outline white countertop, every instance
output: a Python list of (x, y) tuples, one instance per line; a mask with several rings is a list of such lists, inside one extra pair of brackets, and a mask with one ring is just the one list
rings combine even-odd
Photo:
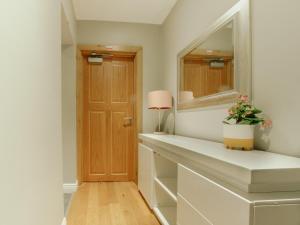
[(139, 134), (141, 139), (148, 138), (152, 139), (171, 145), (190, 151), (216, 159), (241, 167), (254, 171), (256, 170), (289, 169), (300, 169), (300, 158), (292, 157), (274, 153), (262, 151), (252, 150), (254, 151), (246, 151), (230, 150), (226, 149), (222, 143), (219, 143), (192, 138), (174, 135), (166, 135), (144, 134)]
[(145, 143), (149, 143), (156, 153), (164, 153), (159, 151), (166, 151), (165, 153), (172, 154), (177, 159), (178, 163), (183, 163), (188, 162), (200, 170), (205, 172), (209, 175), (222, 180), (246, 192), (263, 192), (286, 191), (300, 191), (300, 158), (283, 155), (269, 152), (253, 150), (254, 151), (242, 151), (226, 149), (222, 143), (215, 142), (175, 135), (139, 134), (139, 138)]

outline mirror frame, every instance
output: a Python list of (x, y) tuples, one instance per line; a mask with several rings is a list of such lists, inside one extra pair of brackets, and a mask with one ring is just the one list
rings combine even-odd
[[(248, 95), (251, 100), (252, 94), (252, 66), (251, 35), (250, 0), (241, 0), (230, 9), (214, 23), (198, 38), (177, 54), (177, 110), (182, 110), (205, 107), (233, 103), (240, 94)], [(233, 20), (234, 26), (234, 60), (235, 65), (234, 70), (234, 88), (235, 89), (206, 96), (196, 98), (190, 101), (182, 103), (179, 98), (181, 87), (181, 81), (184, 67), (183, 64), (183, 57), (189, 53), (198, 46), (204, 42), (214, 33), (219, 30), (225, 25)], [(239, 79), (245, 79), (246, 85), (237, 85)]]

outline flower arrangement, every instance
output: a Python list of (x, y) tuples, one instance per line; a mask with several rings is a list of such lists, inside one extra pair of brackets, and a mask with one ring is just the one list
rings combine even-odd
[(263, 128), (267, 128), (272, 126), (272, 122), (271, 120), (267, 120), (262, 117), (259, 117), (258, 114), (262, 114), (262, 110), (258, 109), (250, 103), (249, 104), (248, 96), (246, 95), (242, 95), (238, 97), (236, 104), (231, 107), (228, 111), (229, 115), (227, 116), (223, 122), (223, 123), (228, 124), (249, 125), (254, 125), (261, 124)]

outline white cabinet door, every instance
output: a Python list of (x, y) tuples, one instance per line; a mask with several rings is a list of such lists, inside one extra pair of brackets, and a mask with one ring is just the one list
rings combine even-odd
[(250, 217), (251, 203), (245, 199), (207, 178), (181, 165), (178, 168), (178, 194), (188, 201), (193, 207), (213, 224), (216, 225), (250, 225)]
[(179, 195), (178, 197), (177, 214), (177, 223), (181, 225), (213, 225), (210, 221), (194, 209), (183, 197)]
[(282, 205), (269, 205), (255, 206), (254, 209), (254, 225), (299, 225), (300, 223), (300, 205), (298, 204), (284, 204)]
[(138, 187), (141, 193), (151, 209), (153, 206), (153, 150), (146, 146), (140, 143), (139, 144), (139, 151), (138, 172)]

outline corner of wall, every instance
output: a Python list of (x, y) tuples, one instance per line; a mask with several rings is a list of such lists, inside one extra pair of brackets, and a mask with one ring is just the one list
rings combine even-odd
[(61, 3), (66, 16), (69, 27), (73, 41), (73, 45), (74, 43), (76, 46), (77, 40), (77, 24), (75, 12), (74, 6), (72, 0), (61, 0)]

